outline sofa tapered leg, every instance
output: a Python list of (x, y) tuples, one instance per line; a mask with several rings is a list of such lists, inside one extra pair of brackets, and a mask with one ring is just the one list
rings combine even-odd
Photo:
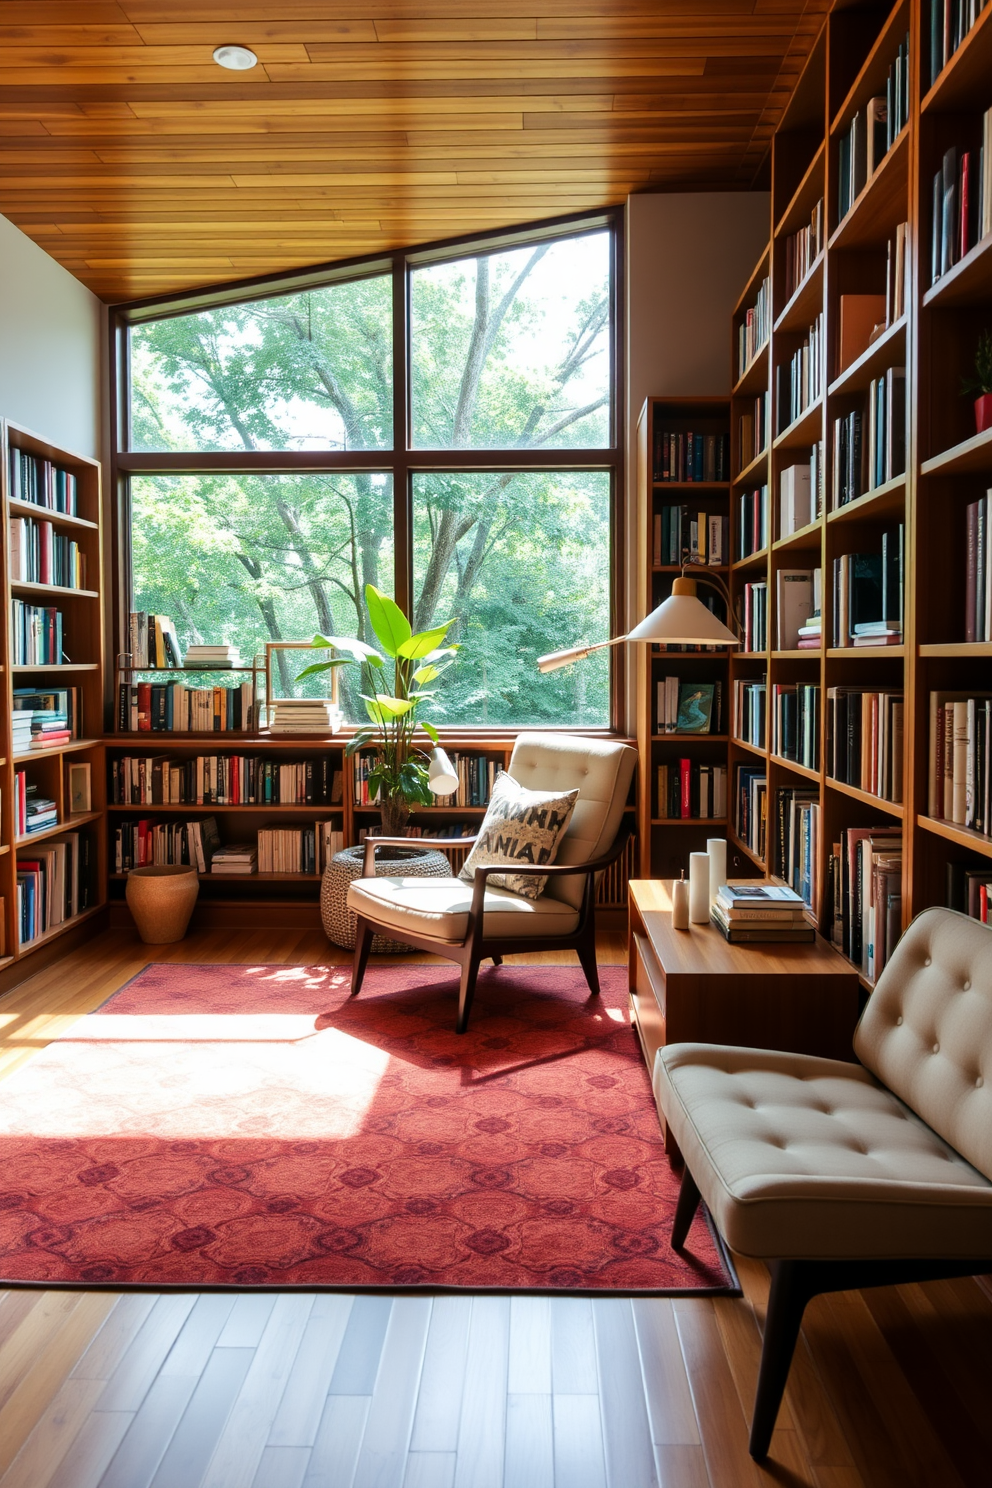
[(766, 1317), (760, 1366), (749, 1445), (750, 1456), (759, 1462), (766, 1457), (785, 1388), (806, 1304), (813, 1294), (802, 1262), (779, 1261), (772, 1264), (772, 1281)]
[(462, 966), (456, 1032), (461, 1035), (466, 1032), (477, 980), (479, 962), (474, 955)]
[(371, 924), (359, 915), (357, 922), (350, 996), (356, 996), (361, 989), (370, 954), (373, 938), (373, 930)]
[(681, 1250), (683, 1246), (700, 1201), (700, 1193), (687, 1167), (684, 1169), (673, 1223), (670, 1243), (675, 1250)]
[(600, 997), (600, 984), (599, 980), (594, 936), (579, 943), (575, 948), (592, 997)]

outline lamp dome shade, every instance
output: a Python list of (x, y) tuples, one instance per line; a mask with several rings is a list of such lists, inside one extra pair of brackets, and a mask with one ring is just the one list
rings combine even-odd
[(627, 634), (628, 641), (679, 644), (720, 645), (738, 645), (740, 640), (697, 598), (695, 581), (689, 578), (675, 578), (672, 594)]
[(452, 794), (458, 789), (459, 779), (457, 773), (445, 751), (438, 746), (432, 750), (428, 770), (428, 788), (436, 796), (447, 796)]

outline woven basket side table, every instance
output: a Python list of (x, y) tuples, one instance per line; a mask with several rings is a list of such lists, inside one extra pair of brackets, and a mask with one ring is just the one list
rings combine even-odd
[[(320, 908), (324, 931), (331, 942), (342, 948), (354, 950), (358, 917), (347, 906), (348, 887), (353, 880), (362, 876), (365, 846), (355, 846), (336, 853), (324, 870), (321, 885)], [(389, 857), (375, 856), (375, 876), (450, 878), (452, 874), (449, 860), (440, 850), (411, 847), (407, 849), (389, 849)], [(409, 950), (410, 946), (378, 934), (372, 941), (372, 951), (376, 953), (397, 953)]]

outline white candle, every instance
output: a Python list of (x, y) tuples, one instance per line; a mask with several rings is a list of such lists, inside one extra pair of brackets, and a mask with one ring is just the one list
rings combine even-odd
[(727, 846), (726, 839), (707, 839), (707, 846), (710, 878), (709, 885), (710, 908), (716, 901), (719, 887), (727, 883)]
[(702, 852), (690, 853), (689, 898), (689, 918), (692, 923), (706, 923), (709, 919), (710, 897), (710, 862), (708, 853)]
[(684, 876), (678, 880), (674, 881), (672, 887), (672, 920), (673, 928), (677, 930), (689, 930), (689, 884), (685, 881)]

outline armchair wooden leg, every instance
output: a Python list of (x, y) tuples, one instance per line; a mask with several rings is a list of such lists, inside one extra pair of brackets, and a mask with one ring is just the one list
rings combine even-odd
[(670, 1242), (674, 1250), (682, 1249), (700, 1201), (700, 1193), (687, 1166), (683, 1173), (672, 1229)]
[(373, 930), (371, 924), (365, 919), (359, 916), (357, 922), (350, 996), (355, 996), (360, 992), (368, 962), (373, 939)]
[(471, 955), (462, 966), (456, 1032), (461, 1035), (466, 1032), (477, 980), (479, 961), (475, 955)]
[(494, 953), (491, 958), (492, 964), (497, 967), (503, 965), (503, 956)]
[(593, 937), (585, 939), (575, 947), (584, 974), (592, 997), (600, 997), (600, 986), (596, 956), (595, 941)]
[(788, 1376), (805, 1308), (817, 1289), (802, 1262), (780, 1260), (772, 1264), (772, 1281), (767, 1310), (760, 1367), (749, 1444), (750, 1455), (759, 1462), (766, 1457)]

